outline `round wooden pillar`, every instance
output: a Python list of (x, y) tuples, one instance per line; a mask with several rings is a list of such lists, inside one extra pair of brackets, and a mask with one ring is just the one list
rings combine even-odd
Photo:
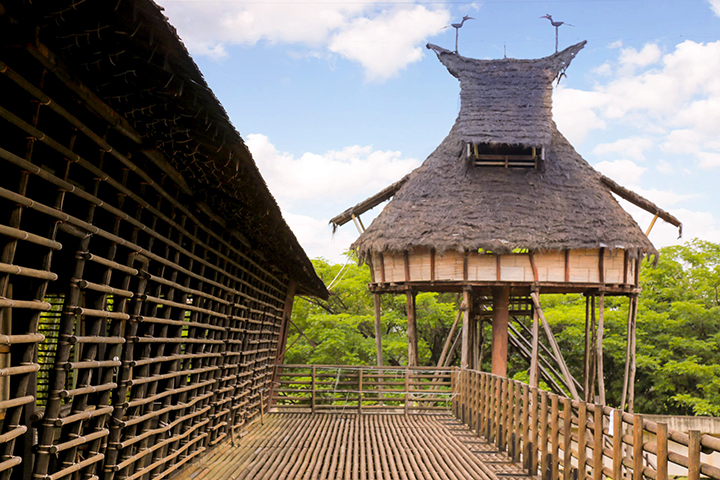
[(493, 311), (492, 334), (492, 373), (499, 376), (506, 377), (507, 373), (508, 330), (509, 314), (509, 307), (510, 287), (495, 287), (493, 290)]

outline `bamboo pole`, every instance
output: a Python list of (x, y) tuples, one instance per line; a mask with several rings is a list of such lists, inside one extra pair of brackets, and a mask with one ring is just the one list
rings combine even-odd
[(539, 364), (538, 360), (539, 356), (539, 317), (537, 309), (533, 307), (532, 343), (530, 369), (530, 386), (537, 388), (539, 384), (539, 379), (538, 370)]
[(628, 391), (628, 385), (630, 372), (631, 354), (633, 347), (631, 338), (632, 334), (633, 306), (635, 301), (635, 296), (630, 296), (628, 303), (628, 314), (626, 332), (626, 357), (624, 371), (623, 382), (620, 406), (622, 410), (626, 410), (626, 403)]
[(407, 328), (408, 342), (408, 366), (418, 366), (418, 348), (417, 325), (415, 303), (415, 293), (411, 290), (406, 290), (407, 314), (407, 318), (408, 324)]
[(375, 330), (376, 352), (377, 365), (380, 367), (384, 364), (382, 344), (382, 335), (381, 312), (381, 296), (378, 292), (373, 294), (374, 310), (374, 324)]
[(463, 369), (469, 368), (469, 340), (470, 331), (469, 333), (470, 314), (469, 307), (471, 299), (470, 290), (463, 290), (463, 300), (462, 305), (465, 305), (465, 309), (461, 308), (463, 315), (462, 333), (461, 356), (461, 363), (460, 368)]
[(537, 310), (548, 340), (551, 345), (553, 352), (562, 372), (572, 396), (576, 401), (580, 399), (572, 377), (561, 353), (558, 345), (548, 323), (544, 316), (542, 309), (539, 302), (539, 296), (536, 292), (532, 292), (531, 295), (534, 305)]
[(604, 323), (605, 293), (601, 291), (599, 302), (599, 307), (597, 331), (596, 349), (597, 375), (598, 393), (599, 399), (598, 403), (602, 405), (606, 405), (604, 376), (603, 365), (603, 345)]

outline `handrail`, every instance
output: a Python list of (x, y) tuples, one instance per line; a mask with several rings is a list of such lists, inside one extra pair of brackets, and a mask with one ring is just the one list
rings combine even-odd
[(658, 423), (606, 406), (577, 401), (532, 387), (521, 382), (474, 370), (456, 370), (452, 384), (457, 385), (457, 395), (453, 400), (453, 414), (480, 436), (496, 444), (499, 450), (506, 451), (513, 461), (522, 463), (529, 475), (541, 475), (543, 479), (553, 480), (575, 478), (585, 479), (622, 478), (667, 480), (669, 468), (691, 480), (702, 478), (720, 479), (720, 468), (710, 464), (707, 455), (720, 452), (720, 439), (694, 431), (687, 434), (668, 429), (666, 424)]
[(390, 366), (292, 365), (277, 364), (275, 368), (274, 382), (271, 403), (273, 410), (280, 413), (304, 411), (314, 413), (342, 412), (347, 413), (379, 412), (414, 413), (450, 413), (454, 393), (454, 368)]

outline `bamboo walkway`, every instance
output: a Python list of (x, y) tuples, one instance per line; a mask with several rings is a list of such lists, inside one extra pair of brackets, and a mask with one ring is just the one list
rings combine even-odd
[(236, 439), (234, 446), (229, 442), (215, 450), (178, 477), (184, 480), (237, 480), (248, 479), (261, 480), (280, 479), (407, 480), (528, 479), (519, 466), (510, 463), (505, 455), (496, 452), (494, 446), (486, 443), (458, 421), (449, 415), (403, 415), (383, 414), (367, 415), (345, 414), (270, 414), (265, 417), (264, 424), (255, 423), (241, 439)]

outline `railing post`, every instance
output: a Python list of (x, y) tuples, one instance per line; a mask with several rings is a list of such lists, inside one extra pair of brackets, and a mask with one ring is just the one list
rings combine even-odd
[(313, 366), (311, 372), (311, 413), (315, 415), (316, 409), (316, 368), (317, 367)]
[(657, 474), (657, 480), (668, 480), (668, 431), (667, 424), (663, 423), (657, 423), (656, 441), (657, 449), (657, 464), (656, 468)]
[(358, 388), (358, 414), (362, 414), (363, 391), (363, 368), (359, 368)]
[(497, 388), (498, 398), (498, 402), (496, 414), (495, 442), (499, 450), (503, 452), (503, 445), (502, 438), (504, 433), (503, 430), (503, 416), (505, 404), (505, 393), (506, 385), (503, 379), (498, 378), (498, 384)]
[(408, 415), (409, 405), (409, 367), (406, 366), (405, 371), (405, 396), (404, 413), (406, 416)]
[(559, 476), (559, 464), (558, 460), (559, 452), (559, 399), (557, 395), (552, 394), (551, 399), (551, 451), (548, 455), (549, 459), (549, 464), (550, 478), (553, 480), (557, 480)]
[(594, 421), (593, 454), (593, 480), (603, 480), (604, 476), (603, 471), (603, 445), (604, 433), (602, 405), (594, 404)]
[(567, 397), (563, 399), (563, 478), (569, 480), (571, 479), (572, 469), (572, 451), (571, 447), (572, 435), (572, 403), (571, 399)]
[(587, 404), (580, 400), (578, 410), (578, 466), (579, 476), (581, 479), (585, 479), (587, 468), (586, 469), (587, 455), (587, 425), (588, 421), (587, 416)]
[(512, 450), (512, 462), (517, 463), (520, 459), (520, 408), (521, 396), (520, 383), (515, 381), (512, 382), (513, 400), (513, 417), (511, 422), (512, 436), (511, 434)]
[(643, 480), (643, 471), (644, 467), (643, 460), (643, 418), (639, 415), (634, 415), (633, 418), (633, 480)]
[(700, 443), (701, 437), (701, 432), (696, 430), (690, 430), (688, 433), (689, 437), (688, 450), (688, 480), (698, 480), (700, 477), (700, 459), (701, 447)]
[(528, 449), (530, 432), (529, 426), (530, 424), (529, 395), (529, 387), (525, 383), (522, 387), (522, 445), (523, 468), (529, 469), (529, 447)]
[(612, 425), (609, 427), (612, 429), (613, 439), (612, 443), (613, 449), (613, 479), (620, 479), (622, 476), (622, 438), (623, 434), (622, 429), (622, 411), (617, 409), (612, 409)]
[(531, 436), (530, 434), (531, 439), (528, 445), (529, 456), (528, 461), (528, 473), (532, 476), (537, 475), (538, 464), (537, 460), (538, 434), (539, 434), (538, 427), (538, 389), (535, 387), (531, 387)]
[(548, 459), (548, 408), (547, 391), (540, 391), (541, 398), (540, 425), (540, 468), (542, 477), (547, 479)]

